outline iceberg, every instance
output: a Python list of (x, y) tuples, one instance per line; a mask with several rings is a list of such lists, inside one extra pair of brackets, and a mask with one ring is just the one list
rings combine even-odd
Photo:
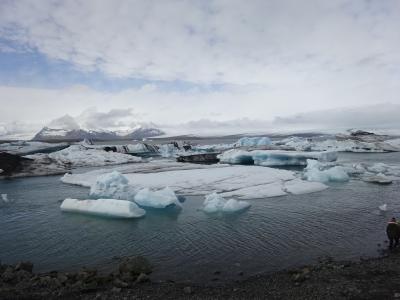
[(108, 152), (103, 150), (93, 149), (88, 149), (81, 145), (73, 145), (65, 149), (48, 154), (38, 154), (26, 156), (27, 158), (34, 159), (38, 161), (42, 160), (45, 161), (49, 158), (55, 162), (60, 165), (66, 165), (74, 167), (89, 166), (99, 166), (140, 162), (143, 160), (139, 157), (136, 157), (131, 155), (113, 152)]
[(345, 152), (368, 153), (380, 153), (387, 152), (400, 151), (399, 147), (396, 145), (397, 141), (381, 141), (369, 142), (357, 140), (350, 137), (343, 137), (336, 139), (317, 140), (292, 137), (277, 142), (276, 144), (282, 144), (295, 149), (299, 151), (303, 150), (320, 151), (332, 151)]
[(67, 198), (62, 203), (60, 207), (62, 211), (94, 215), (105, 217), (122, 218), (137, 218), (141, 217), (145, 215), (145, 211), (139, 207), (133, 202), (123, 200), (109, 199), (87, 200), (82, 200)]
[(371, 183), (386, 185), (391, 184), (393, 181), (393, 179), (387, 176), (382, 173), (379, 173), (379, 174), (371, 176), (368, 176), (368, 175), (362, 178), (363, 181)]
[(114, 172), (104, 174), (97, 177), (95, 183), (90, 186), (90, 198), (106, 198), (126, 200), (133, 200), (135, 194), (137, 190), (128, 184), (128, 179), (118, 171), (112, 171)]
[(214, 213), (218, 212), (227, 213), (233, 213), (242, 211), (250, 207), (251, 206), (248, 202), (235, 200), (236, 199), (231, 199), (227, 200), (225, 199), (221, 196), (216, 193), (212, 193), (214, 194), (207, 195), (205, 200), (203, 204), (203, 211), (207, 213)]
[(134, 197), (134, 201), (139, 205), (143, 207), (160, 208), (165, 208), (171, 205), (175, 205), (180, 207), (181, 205), (174, 191), (168, 187), (157, 191), (152, 191), (148, 188), (141, 189)]
[(337, 166), (325, 165), (315, 160), (307, 159), (307, 166), (304, 171), (304, 177), (309, 181), (313, 181), (325, 183), (328, 182), (345, 182), (350, 180), (349, 176), (343, 167)]
[(227, 151), (226, 151), (219, 155), (218, 156), (220, 163), (235, 164), (248, 165), (252, 165), (254, 164), (254, 160), (250, 152), (248, 151), (242, 150), (232, 149)]
[(337, 160), (337, 152), (326, 151), (324, 152), (299, 152), (291, 151), (269, 150), (261, 150), (247, 151), (235, 149), (231, 149), (222, 153), (219, 157), (221, 163), (249, 165), (268, 166), (289, 166), (298, 165), (302, 166), (307, 164), (307, 159), (314, 159), (325, 162), (329, 162)]
[(68, 147), (70, 145), (67, 143), (50, 143), (30, 141), (14, 141), (16, 142), (4, 143), (0, 144), (0, 152), (6, 152), (12, 154), (21, 155), (21, 156), (39, 153), (49, 153), (61, 150)]
[(271, 144), (272, 142), (270, 138), (266, 137), (242, 137), (244, 138), (240, 138), (235, 144), (234, 143), (235, 147), (249, 147), (266, 146)]

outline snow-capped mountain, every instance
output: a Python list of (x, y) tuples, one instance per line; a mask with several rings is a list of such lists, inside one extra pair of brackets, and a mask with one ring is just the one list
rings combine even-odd
[(54, 120), (44, 127), (34, 136), (32, 140), (39, 141), (77, 141), (85, 139), (98, 140), (114, 140), (137, 139), (152, 137), (164, 134), (162, 130), (156, 128), (154, 124), (137, 124), (131, 128), (98, 129), (100, 128), (92, 129), (86, 128), (82, 126), (72, 117), (68, 115), (66, 115), (58, 119)]

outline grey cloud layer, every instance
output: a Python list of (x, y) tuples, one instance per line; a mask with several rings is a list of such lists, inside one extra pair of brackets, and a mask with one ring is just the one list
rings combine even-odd
[[(45, 123), (64, 114), (77, 115), (93, 106), (98, 110), (86, 118), (90, 127), (117, 127), (125, 125), (132, 112), (139, 121), (151, 121), (168, 126), (209, 118), (209, 125), (240, 126), (229, 120), (271, 120), (276, 116), (286, 117), (304, 111), (314, 111), (353, 106), (367, 106), (378, 103), (399, 103), (400, 87), (400, 0), (371, 1), (347, 0), (320, 1), (274, 0), (252, 0), (166, 1), (78, 0), (65, 1), (49, 0), (0, 1), (0, 53), (38, 51), (50, 59), (61, 60), (71, 64), (80, 71), (97, 70), (106, 77), (121, 78), (140, 78), (173, 82), (177, 80), (193, 82), (193, 89), (181, 90), (175, 87), (165, 92), (155, 84), (113, 92), (104, 92), (81, 86), (56, 89), (13, 87), (0, 85), (0, 121), (9, 123), (16, 120), (37, 123)], [(221, 89), (202, 91), (201, 87), (212, 83), (225, 83)], [(310, 118), (300, 116), (299, 120), (309, 125)], [(289, 118), (276, 121), (293, 124), (293, 119)], [(331, 121), (332, 126), (344, 120), (336, 119)], [(14, 41), (15, 45), (6, 44), (7, 39)], [(189, 124), (194, 130), (197, 126), (198, 122)], [(106, 115), (100, 112), (115, 110)], [(373, 111), (367, 119), (372, 119)]]
[(41, 1), (22, 0), (18, 1), (3, 1), (0, 5), (0, 35), (36, 49), (50, 57), (67, 61), (84, 70), (98, 69), (112, 77), (133, 77), (168, 80), (182, 79), (197, 82), (222, 82), (238, 84), (258, 83), (277, 86), (301, 84), (301, 80), (317, 82), (323, 66), (324, 76), (351, 68), (357, 69), (359, 77), (366, 71), (387, 69), (399, 62), (400, 30), (393, 30), (400, 27), (400, 2), (395, 0), (375, 1), (296, 1), (292, 0), (214, 1), (99, 1), (95, 0), (73, 1)]

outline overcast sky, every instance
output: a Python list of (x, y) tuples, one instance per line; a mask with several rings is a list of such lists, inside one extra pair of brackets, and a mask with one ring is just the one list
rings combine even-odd
[[(85, 0), (51, 1), (0, 0), (0, 123), (19, 122), (42, 124), (66, 114), (76, 117), (89, 112), (92, 123), (111, 110), (124, 118), (131, 116), (134, 120), (167, 125), (189, 122), (193, 125), (242, 119), (258, 124), (279, 117), (278, 122), (291, 121), (290, 116), (309, 111), (319, 111), (344, 107), (389, 107), (398, 109), (400, 90), (400, 0), (358, 0), (271, 0), (160, 1)], [(368, 116), (363, 122), (374, 121), (373, 113)]]

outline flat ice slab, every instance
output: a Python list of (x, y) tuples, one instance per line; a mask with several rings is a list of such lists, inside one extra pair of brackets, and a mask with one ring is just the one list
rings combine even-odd
[[(313, 183), (297, 179), (294, 172), (290, 171), (256, 166), (225, 166), (225, 167), (202, 169), (180, 170), (160, 172), (158, 173), (141, 173), (123, 174), (129, 180), (129, 185), (135, 188), (149, 188), (155, 190), (160, 190), (167, 186), (171, 188), (175, 192), (188, 195), (205, 195), (213, 192), (222, 193), (222, 196), (234, 196), (239, 199), (249, 199), (260, 198), (284, 195), (288, 193), (296, 193), (301, 190), (303, 192), (313, 192), (328, 188), (323, 183)], [(92, 172), (84, 174), (67, 174), (62, 179), (63, 182), (89, 187), (97, 181), (97, 177), (100, 173)]]
[(145, 211), (137, 206), (135, 203), (129, 201), (112, 199), (85, 200), (81, 200), (68, 198), (63, 201), (60, 207), (62, 211), (94, 215), (105, 217), (122, 218), (136, 218), (141, 217), (145, 215)]

